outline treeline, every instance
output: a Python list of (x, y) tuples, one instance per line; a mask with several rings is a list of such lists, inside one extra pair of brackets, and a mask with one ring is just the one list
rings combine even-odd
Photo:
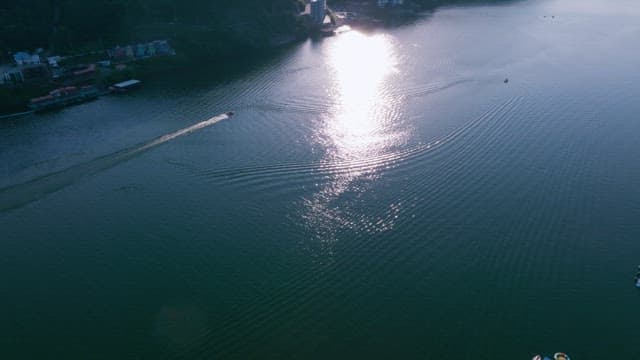
[(298, 26), (295, 15), (302, 5), (297, 0), (88, 0), (2, 0), (0, 6), (0, 56), (7, 56), (9, 52), (43, 47), (61, 54), (101, 48), (160, 37), (180, 38), (193, 41), (204, 50), (221, 50), (226, 47), (261, 46), (263, 42), (273, 37), (291, 35)]
[[(179, 52), (193, 58), (205, 58), (227, 53), (235, 53), (289, 41), (296, 35), (304, 34), (306, 24), (297, 15), (304, 7), (304, 0), (1, 0), (0, 5), (0, 61), (10, 60), (10, 52), (43, 48), (60, 55), (108, 48), (114, 46), (162, 38), (170, 39)], [(500, 0), (407, 0), (425, 7), (434, 7), (451, 4), (500, 2)], [(346, 0), (329, 0), (329, 4), (342, 2)]]

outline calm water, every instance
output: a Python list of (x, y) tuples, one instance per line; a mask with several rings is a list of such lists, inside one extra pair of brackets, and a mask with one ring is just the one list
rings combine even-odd
[[(322, 41), (301, 43), (265, 61), (223, 74), (214, 66), (173, 74), (146, 83), (138, 92), (0, 124), (0, 316), (0, 358), (7, 359), (321, 358), (528, 359), (535, 353), (567, 352), (575, 359), (640, 357), (640, 293), (631, 283), (640, 259), (640, 70), (640, 7), (635, 0), (540, 0), (490, 6), (439, 9), (413, 24), (366, 33), (352, 32)], [(185, 133), (174, 133), (231, 109), (237, 116)]]

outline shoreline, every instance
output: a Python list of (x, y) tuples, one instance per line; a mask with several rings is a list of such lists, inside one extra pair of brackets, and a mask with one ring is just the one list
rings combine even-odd
[(35, 113), (35, 111), (34, 110), (30, 110), (28, 111), (20, 112), (16, 113), (12, 113), (1, 115), (0, 116), (0, 120), (2, 120), (16, 118), (29, 115)]
[[(327, 9), (327, 13), (333, 20), (331, 25), (323, 28), (316, 28), (305, 26), (293, 29), (287, 34), (280, 33), (271, 35), (268, 40), (260, 46), (230, 46), (227, 51), (215, 55), (199, 53), (188, 38), (170, 40), (171, 44), (178, 51), (175, 55), (144, 59), (138, 59), (124, 63), (126, 67), (126, 71), (121, 71), (111, 68), (99, 69), (94, 78), (83, 82), (95, 86), (102, 90), (115, 83), (134, 78), (149, 80), (151, 76), (184, 69), (205, 64), (221, 64), (243, 55), (258, 58), (275, 54), (289, 47), (302, 42), (310, 38), (333, 36), (340, 27), (347, 25), (351, 30), (370, 31), (375, 28), (388, 26), (390, 21), (398, 20), (402, 23), (421, 16), (414, 6), (407, 6), (400, 9), (379, 9), (374, 2), (369, 3), (352, 1), (343, 1)], [(0, 103), (0, 120), (13, 118), (30, 114), (28, 108), (29, 100), (65, 84), (56, 82), (51, 79), (45, 83), (19, 85), (13, 88), (7, 87), (0, 89), (12, 102)], [(106, 50), (92, 52), (106, 54)], [(402, 24), (396, 23), (391, 25), (397, 26)]]

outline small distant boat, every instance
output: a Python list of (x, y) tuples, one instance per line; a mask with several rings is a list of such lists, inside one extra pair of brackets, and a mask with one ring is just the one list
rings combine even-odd
[(566, 354), (562, 352), (558, 352), (554, 354), (554, 360), (570, 360), (569, 356)]
[(110, 91), (118, 93), (127, 91), (140, 85), (142, 82), (138, 80), (134, 79), (129, 79), (131, 80), (124, 81), (113, 85), (109, 87)]
[(93, 86), (85, 86), (80, 88), (73, 86), (67, 86), (50, 91), (49, 94), (41, 97), (31, 99), (31, 100), (28, 106), (30, 110), (38, 112), (64, 107), (96, 99), (100, 94), (97, 88)]

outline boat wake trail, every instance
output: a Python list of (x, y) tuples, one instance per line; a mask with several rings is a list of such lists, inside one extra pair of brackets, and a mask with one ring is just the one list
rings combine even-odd
[(151, 149), (174, 139), (215, 124), (230, 117), (232, 113), (225, 113), (182, 129), (164, 135), (144, 143), (81, 163), (60, 171), (38, 177), (29, 181), (0, 189), (0, 213), (17, 208), (38, 200), (49, 194), (60, 190), (74, 183), (84, 177), (98, 173), (131, 159)]
[(500, 118), (500, 114), (508, 112), (519, 103), (520, 98), (514, 97), (501, 104), (495, 106), (476, 118), (454, 131), (433, 141), (400, 151), (396, 151), (363, 159), (325, 162), (311, 162), (263, 165), (235, 168), (208, 170), (200, 172), (199, 176), (212, 181), (221, 181), (246, 186), (253, 186), (257, 184), (270, 184), (274, 185), (280, 180), (291, 182), (299, 178), (305, 179), (309, 176), (320, 178), (333, 177), (356, 172), (361, 173), (377, 172), (381, 169), (390, 169), (405, 163), (411, 163), (438, 150), (452, 143), (457, 139), (474, 132), (484, 124), (490, 123), (492, 119)]

